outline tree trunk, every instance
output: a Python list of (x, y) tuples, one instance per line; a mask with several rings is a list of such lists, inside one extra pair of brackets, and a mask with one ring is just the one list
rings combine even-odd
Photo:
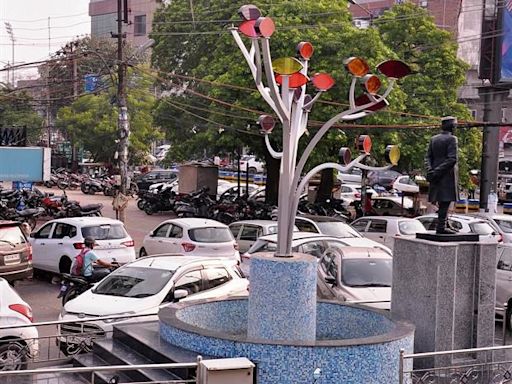
[(279, 175), (280, 165), (280, 160), (273, 158), (267, 151), (265, 155), (266, 171), (267, 171), (266, 184), (265, 198), (267, 204), (277, 205), (278, 199), (278, 192), (279, 181), (280, 173)]
[(324, 202), (332, 197), (332, 191), (334, 184), (334, 174), (332, 169), (325, 169), (321, 171), (321, 178), (316, 197), (315, 202)]

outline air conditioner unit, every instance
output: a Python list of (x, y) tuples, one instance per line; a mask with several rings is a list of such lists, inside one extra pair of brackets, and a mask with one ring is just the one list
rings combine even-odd
[(203, 360), (199, 362), (198, 373), (198, 384), (254, 384), (254, 370), (255, 366), (251, 361), (246, 358), (229, 358), (227, 359)]
[(420, 7), (427, 8), (428, 4), (428, 1), (426, 0), (420, 0)]

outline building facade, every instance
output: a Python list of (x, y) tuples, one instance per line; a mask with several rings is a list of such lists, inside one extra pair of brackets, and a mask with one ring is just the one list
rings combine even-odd
[[(123, 24), (123, 30), (126, 34), (126, 39), (132, 46), (136, 47), (145, 43), (148, 39), (152, 28), (153, 16), (156, 10), (161, 4), (162, 0), (128, 0), (128, 24)], [(107, 38), (111, 37), (111, 33), (117, 33), (117, 0), (90, 0), (89, 7), (89, 14), (91, 18), (91, 37)]]

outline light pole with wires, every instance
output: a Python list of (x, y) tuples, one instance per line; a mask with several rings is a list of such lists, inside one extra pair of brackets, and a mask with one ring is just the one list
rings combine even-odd
[[(9, 22), (5, 22), (5, 27), (8, 34), (10, 38), (12, 46), (12, 57), (11, 66), (14, 66), (15, 58), (14, 51), (14, 47), (16, 40), (13, 31), (12, 26)], [(14, 70), (15, 69), (11, 68), (12, 78), (11, 83), (14, 88), (15, 79)], [(9, 75), (8, 78), (9, 80)]]

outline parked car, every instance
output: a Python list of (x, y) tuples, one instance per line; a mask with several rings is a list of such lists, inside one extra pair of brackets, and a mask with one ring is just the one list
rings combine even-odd
[(378, 196), (374, 198), (372, 196), (372, 207), (374, 215), (391, 216), (406, 216), (411, 217), (415, 215), (414, 206), (413, 200), (409, 197), (405, 196), (404, 197), (392, 196)]
[(393, 183), (392, 188), (398, 191), (408, 193), (419, 193), (419, 186), (415, 182), (413, 179), (406, 175), (402, 176), (397, 177)]
[(393, 184), (398, 177), (403, 176), (399, 172), (392, 170), (383, 170), (381, 171), (370, 171), (368, 174), (368, 180), (369, 184), (375, 188), (376, 185), (380, 185), (388, 190), (393, 188)]
[[(237, 183), (229, 182), (227, 183), (219, 184), (217, 190), (217, 200), (226, 200), (230, 201), (237, 197), (238, 197), (238, 187)], [(247, 186), (243, 181), (240, 186), (240, 197), (246, 194), (249, 195), (255, 191), (260, 187), (255, 184), (250, 184)]]
[(139, 253), (140, 257), (148, 255), (171, 253), (181, 254), (182, 253), (191, 256), (199, 256), (222, 257), (233, 258), (239, 261), (240, 257), (238, 249), (238, 245), (227, 225), (211, 219), (195, 218), (180, 218), (167, 220), (159, 224), (157, 227), (144, 237), (143, 243)]
[(427, 231), (420, 221), (411, 218), (388, 216), (366, 216), (358, 219), (351, 223), (351, 226), (361, 233), (362, 235), (382, 244), (392, 249), (394, 248), (394, 238), (398, 236), (408, 238), (415, 238), (416, 233), (423, 233)]
[[(276, 234), (277, 232), (278, 225), (277, 221), (271, 220), (241, 220), (229, 224), (229, 228), (233, 235), (239, 246), (239, 252), (242, 253), (247, 252), (254, 243), (259, 237), (271, 234)], [(298, 231), (297, 226), (293, 230)]]
[(11, 282), (32, 276), (32, 249), (29, 242), (24, 235), (19, 222), (0, 220), (0, 276)]
[(253, 155), (245, 155), (241, 157), (240, 162), (240, 169), (243, 173), (247, 170), (251, 173), (260, 173), (264, 172), (265, 168), (265, 167), (264, 163), (260, 161)]
[(301, 232), (317, 233), (342, 239), (349, 242), (351, 246), (370, 247), (376, 247), (382, 249), (389, 254), (392, 255), (391, 251), (388, 247), (370, 239), (365, 237), (351, 226), (342, 220), (333, 217), (309, 215), (303, 215), (295, 217), (295, 224)]
[(149, 189), (150, 185), (163, 182), (168, 182), (172, 181), (178, 177), (176, 170), (167, 170), (163, 169), (161, 170), (154, 170), (147, 173), (139, 176), (135, 181), (139, 190), (140, 191)]
[(94, 250), (98, 257), (109, 262), (115, 261), (120, 264), (131, 262), (136, 258), (133, 240), (127, 232), (122, 221), (103, 217), (76, 217), (51, 220), (43, 225), (29, 236), (33, 251), (33, 268), (56, 273), (69, 273), (72, 261), (84, 246), (84, 237), (93, 237), (98, 244)]
[(496, 230), (498, 232), (502, 235), (504, 243), (512, 243), (512, 215), (505, 214), (483, 213), (475, 213), (469, 215), (472, 216), (487, 220)]
[[(0, 278), (0, 326), (11, 326), (14, 328), (4, 329), (0, 329), (0, 371), (26, 369), (29, 360), (38, 355), (39, 346), (38, 341), (38, 332), (35, 326), (26, 326), (31, 324), (33, 319), (31, 307), (27, 304), (9, 284), (6, 279)], [(25, 326), (20, 328), (15, 328), (19, 325)]]
[[(118, 269), (107, 276), (91, 289), (65, 304), (58, 320), (79, 320), (84, 314), (88, 316), (139, 315), (143, 314), (154, 315), (140, 318), (122, 318), (111, 321), (86, 322), (84, 326), (91, 333), (96, 333), (98, 337), (105, 336), (110, 337), (113, 325), (122, 322), (157, 320), (157, 313), (161, 307), (173, 302), (217, 298), (236, 295), (247, 295), (248, 283), (234, 260), (169, 254), (141, 258)], [(81, 327), (73, 323), (60, 325), (58, 331), (61, 338), (61, 342), (68, 353), (74, 352), (87, 337), (79, 334)]]
[[(479, 242), (502, 242), (503, 240), (502, 236), (487, 220), (467, 215), (457, 214), (450, 214), (448, 217), (448, 225), (460, 233), (473, 234), (479, 234)], [(424, 226), (428, 232), (435, 232), (437, 226), (438, 218), (437, 214), (431, 214), (417, 217), (417, 218)]]
[[(386, 253), (391, 254), (386, 248), (379, 244), (374, 246), (375, 243), (365, 238), (341, 238), (314, 233), (306, 232), (294, 232), (292, 240), (292, 252), (303, 253), (313, 255), (320, 259), (326, 250), (333, 247), (365, 247), (382, 249)], [(252, 255), (259, 252), (275, 252), (277, 248), (277, 234), (260, 237), (247, 252), (242, 255), (242, 261), (241, 266), (243, 271), (246, 276), (250, 276), (250, 264)]]
[(360, 187), (362, 180), (362, 172), (360, 168), (354, 167), (344, 173), (338, 172), (337, 177), (337, 179), (343, 183), (349, 183), (358, 184)]
[[(496, 286), (496, 297), (495, 312), (498, 318), (502, 318), (506, 315), (505, 323), (509, 329), (512, 329), (512, 321), (511, 317), (512, 309), (512, 286), (511, 282), (512, 278), (512, 244), (498, 244), (497, 251), (497, 259)], [(506, 314), (504, 304), (507, 304), (507, 312)]]
[[(355, 184), (342, 184), (340, 187), (340, 197), (351, 201), (358, 200), (362, 199), (361, 198), (361, 193), (362, 189), (361, 185)], [(372, 196), (377, 196), (377, 192), (373, 189), (368, 187), (366, 191), (368, 194), (372, 193)]]
[(392, 257), (381, 249), (362, 247), (347, 247), (339, 248), (329, 248), (320, 260), (318, 270), (317, 291), (320, 298), (350, 302), (366, 301), (373, 302), (366, 305), (376, 308), (389, 310), (391, 299), (392, 267)]

